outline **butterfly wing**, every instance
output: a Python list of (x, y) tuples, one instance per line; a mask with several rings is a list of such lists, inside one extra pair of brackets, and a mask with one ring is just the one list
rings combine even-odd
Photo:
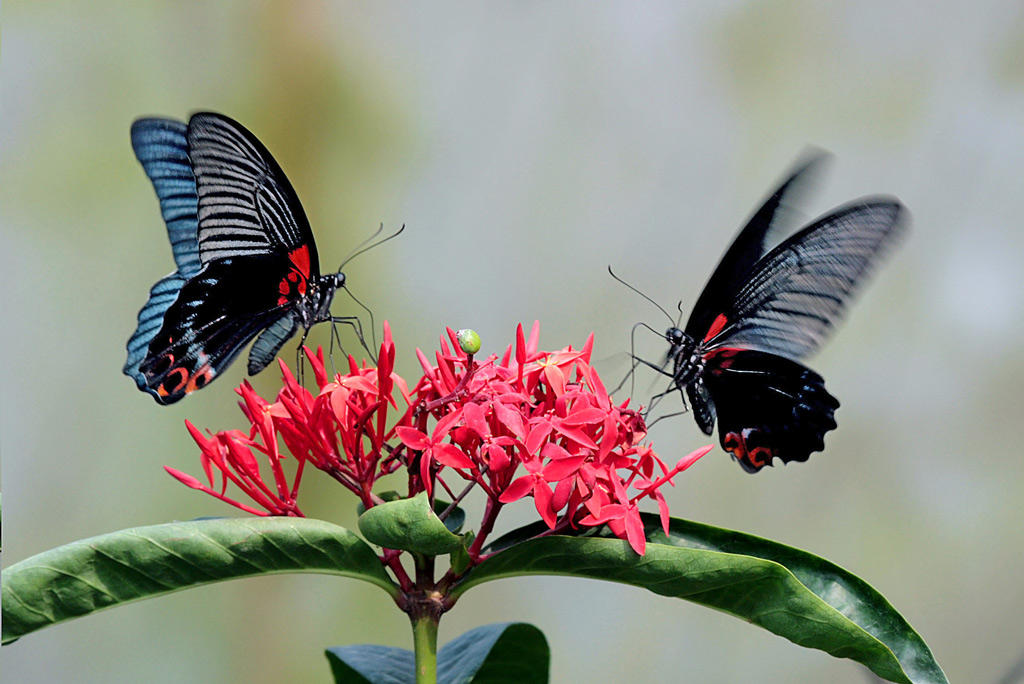
[(792, 359), (798, 359), (816, 350), (828, 336), (858, 288), (875, 264), (906, 233), (907, 211), (897, 200), (885, 198), (859, 202), (839, 209), (803, 229), (772, 250), (756, 263), (749, 276), (715, 326), (721, 330), (704, 344), (707, 349), (726, 346), (763, 351)]
[(234, 360), (247, 343), (264, 329), (273, 329), (278, 321), (291, 318), (294, 313), (289, 305), (268, 306), (267, 301), (276, 302), (278, 274), (273, 271), (282, 267), (281, 261), (268, 256), (237, 260), (225, 259), (210, 263), (183, 286), (177, 299), (167, 310), (162, 327), (151, 342), (147, 356), (139, 368), (145, 387), (160, 403), (169, 404), (208, 384)]
[(812, 452), (824, 450), (824, 433), (836, 428), (834, 413), (840, 403), (824, 388), (824, 381), (820, 375), (796, 362), (776, 355), (755, 351), (728, 348), (714, 351), (706, 357), (705, 370), (699, 382), (709, 397), (712, 412), (717, 415), (720, 443), (747, 472), (754, 473), (777, 458), (785, 462), (806, 461)]
[(198, 237), (198, 194), (188, 155), (185, 124), (173, 120), (148, 118), (135, 121), (130, 129), (133, 149), (155, 189), (167, 229), (177, 270), (156, 283), (151, 290), (149, 299), (139, 313), (137, 328), (127, 344), (128, 356), (123, 371), (135, 380), (140, 389), (147, 389), (146, 379), (139, 372), (139, 366), (146, 357), (150, 343), (162, 326), (165, 313), (174, 302), (186, 281), (200, 270)]
[(271, 325), (256, 339), (250, 351), (247, 370), (249, 375), (254, 375), (260, 372), (273, 361), (281, 347), (296, 333), (300, 324), (299, 318), (292, 310), (289, 313)]
[(282, 344), (297, 330), (300, 309), (318, 286), (319, 264), (311, 229), (292, 186), (265, 147), (240, 124), (217, 113), (198, 113), (186, 125), (166, 119), (143, 119), (133, 127), (133, 142), (138, 138), (136, 153), (155, 185), (179, 270), (157, 283), (139, 317), (139, 329), (128, 343), (129, 358), (124, 371), (160, 403), (170, 404), (214, 379), (255, 335), (268, 328), (251, 356), (250, 372), (257, 372), (268, 364)]
[(319, 274), (319, 261), (311, 229), (295, 191), (280, 167), (267, 150), (248, 130), (233, 120), (220, 114), (205, 112), (191, 116), (187, 132), (189, 154), (198, 189), (198, 242), (203, 265), (219, 259), (279, 254), (284, 257), (298, 250), (305, 250), (306, 271), (309, 277), (316, 278)]
[(741, 230), (719, 263), (695, 304), (684, 331), (696, 340), (703, 339), (716, 317), (723, 312), (746, 281), (755, 264), (768, 250), (767, 243), (771, 235), (776, 235), (798, 225), (795, 220), (802, 215), (797, 206), (818, 177), (830, 155), (821, 151), (812, 151), (795, 169), (754, 214)]

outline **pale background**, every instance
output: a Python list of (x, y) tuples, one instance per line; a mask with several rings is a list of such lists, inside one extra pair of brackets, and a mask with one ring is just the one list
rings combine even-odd
[[(243, 426), (231, 389), (245, 374), (240, 362), (213, 386), (168, 409), (159, 407), (120, 374), (125, 344), (150, 285), (172, 267), (154, 193), (129, 148), (128, 125), (145, 113), (184, 118), (197, 108), (223, 111), (250, 127), (278, 158), (305, 203), (327, 271), (378, 224), (409, 226), (403, 237), (358, 259), (346, 268), (353, 290), (394, 326), (401, 373), (415, 373), (414, 346), (432, 350), (444, 325), (476, 328), (490, 352), (512, 341), (516, 323), (541, 319), (543, 346), (579, 345), (595, 330), (598, 367), (610, 381), (621, 377), (633, 322), (665, 327), (662, 315), (607, 276), (607, 265), (664, 303), (690, 305), (737, 228), (808, 143), (837, 155), (810, 215), (870, 192), (895, 193), (914, 213), (912, 237), (872, 282), (831, 344), (811, 362), (843, 404), (826, 452), (803, 463), (749, 477), (717, 450), (680, 479), (669, 497), (675, 515), (767, 536), (827, 557), (872, 582), (922, 634), (953, 682), (997, 682), (1024, 650), (1022, 405), (1024, 302), (1024, 7), (1018, 1), (914, 2), (515, 3), (95, 2), (6, 2), (2, 48), (2, 225), (3, 319), (2, 444), (7, 564), (71, 540), (137, 525), (232, 513), (222, 504), (182, 487), (161, 470), (164, 463), (198, 474), (197, 452), (182, 424), (186, 418), (216, 430)], [(324, 647), (367, 642), (410, 647), (408, 623), (382, 592), (351, 579), (292, 576), (222, 584), (124, 607), (33, 634), (2, 652), (5, 682), (329, 682)], [(441, 642), (480, 624), (519, 619), (537, 624), (551, 641), (553, 682), (869, 682), (863, 667), (799, 647), (723, 614), (628, 587), (579, 580), (532, 578), (490, 584), (470, 592), (441, 623)], [(309, 476), (301, 500), (308, 514), (354, 526), (353, 500), (343, 490)], [(706, 442), (689, 416), (660, 423), (651, 438), (669, 461)], [(270, 370), (255, 385), (269, 393), (279, 378)], [(644, 352), (653, 357), (663, 347), (649, 338)]]

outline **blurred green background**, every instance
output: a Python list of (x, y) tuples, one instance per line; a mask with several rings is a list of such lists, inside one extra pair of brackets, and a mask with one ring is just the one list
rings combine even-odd
[[(4, 4), (0, 145), (4, 316), (1, 426), (7, 564), (70, 540), (137, 525), (233, 512), (169, 478), (161, 465), (199, 473), (197, 450), (182, 425), (186, 418), (212, 430), (243, 426), (231, 389), (245, 374), (238, 362), (212, 387), (170, 408), (160, 408), (120, 373), (125, 346), (149, 287), (173, 265), (156, 199), (129, 146), (128, 125), (141, 114), (185, 117), (197, 108), (223, 111), (252, 129), (280, 161), (303, 201), (327, 271), (380, 223), (407, 233), (346, 267), (352, 290), (395, 328), (401, 373), (415, 374), (414, 346), (432, 350), (444, 326), (474, 327), (492, 352), (512, 341), (516, 323), (542, 320), (542, 346), (580, 345), (595, 330), (598, 367), (612, 385), (623, 374), (632, 323), (666, 326), (661, 314), (607, 276), (606, 265), (668, 306), (690, 306), (734, 232), (809, 142), (836, 153), (829, 180), (806, 210), (813, 216), (863, 194), (897, 194), (914, 212), (912, 237), (872, 282), (833, 341), (811, 362), (843, 404), (826, 451), (809, 462), (747, 476), (718, 450), (685, 474), (669, 494), (673, 514), (778, 539), (831, 559), (870, 581), (919, 629), (952, 681), (996, 682), (1022, 653), (1024, 466), (1020, 444), (1024, 311), (1024, 6), (1015, 1), (917, 2), (540, 3), (21, 2)], [(293, 576), (229, 583), (128, 606), (34, 634), (1, 652), (5, 682), (329, 682), (324, 647), (369, 642), (409, 647), (408, 623), (383, 593), (349, 579)], [(441, 642), (483, 623), (525, 619), (544, 630), (553, 648), (553, 681), (866, 682), (863, 667), (799, 647), (719, 613), (630, 588), (578, 580), (533, 578), (494, 583), (473, 591), (441, 622)], [(352, 526), (354, 501), (341, 489), (307, 475), (301, 500), (306, 513)], [(668, 462), (706, 442), (689, 416), (659, 423), (651, 437)], [(270, 393), (279, 379), (272, 369), (254, 381)], [(642, 351), (653, 359), (664, 346), (648, 337)], [(528, 501), (505, 524), (531, 519)], [(335, 312), (353, 311), (341, 295)]]

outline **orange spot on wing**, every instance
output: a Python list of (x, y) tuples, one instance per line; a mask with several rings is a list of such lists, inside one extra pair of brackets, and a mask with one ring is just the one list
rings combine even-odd
[(215, 372), (210, 365), (205, 365), (199, 369), (189, 378), (185, 388), (185, 393), (188, 394), (207, 385), (215, 376)]
[[(167, 396), (180, 390), (187, 380), (188, 374), (185, 368), (179, 367), (170, 371), (157, 389), (157, 393), (161, 396)], [(174, 379), (177, 375), (177, 380)]]

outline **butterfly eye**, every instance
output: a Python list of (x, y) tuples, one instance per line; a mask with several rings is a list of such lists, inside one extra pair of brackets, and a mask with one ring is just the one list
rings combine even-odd
[(665, 334), (666, 339), (672, 344), (675, 345), (682, 343), (685, 333), (679, 328), (674, 327), (668, 329)]

